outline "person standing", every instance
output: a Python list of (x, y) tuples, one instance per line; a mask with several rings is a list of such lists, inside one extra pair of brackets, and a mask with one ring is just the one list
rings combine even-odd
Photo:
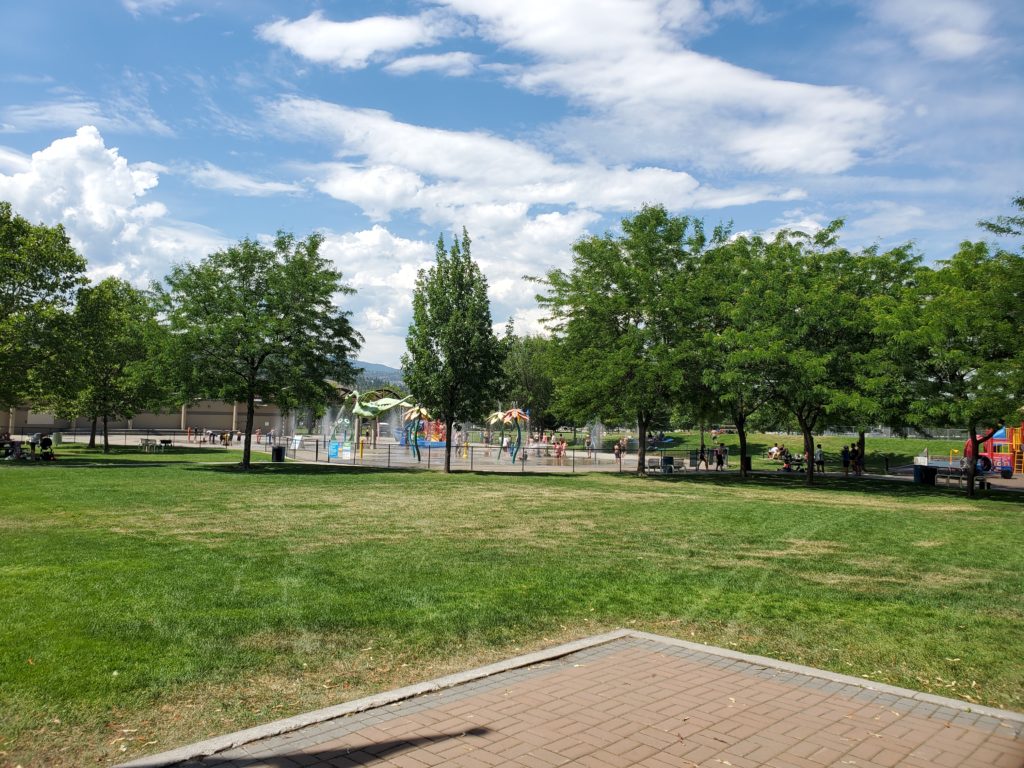
[(824, 473), (825, 467), (824, 452), (821, 444), (819, 442), (814, 453), (815, 470)]
[(859, 449), (857, 445), (853, 444), (850, 448), (850, 463), (853, 469), (855, 476), (860, 476), (861, 464), (860, 460)]
[(720, 444), (714, 447), (714, 458), (716, 465), (716, 471), (721, 471), (724, 467), (724, 461), (723, 444)]
[(849, 477), (849, 472), (851, 460), (851, 455), (849, 447), (844, 444), (841, 450), (840, 456), (844, 472), (844, 476)]

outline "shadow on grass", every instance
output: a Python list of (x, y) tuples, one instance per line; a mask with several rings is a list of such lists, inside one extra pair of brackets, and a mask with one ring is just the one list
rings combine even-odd
[[(746, 480), (735, 472), (691, 472), (665, 476), (651, 476), (656, 482), (681, 483), (715, 486), (735, 486), (739, 484), (761, 488), (800, 489), (812, 492), (834, 492), (839, 491), (888, 495), (896, 497), (966, 498), (966, 490), (942, 485), (931, 486), (913, 483), (903, 479), (892, 479), (865, 477), (859, 478), (815, 475), (814, 485), (806, 485), (806, 476), (802, 473), (764, 472), (754, 471)], [(994, 501), (1002, 501), (1020, 505), (1021, 495), (1014, 491), (992, 489), (978, 492), (976, 498)]]
[(214, 756), (203, 760), (197, 765), (212, 766), (230, 766), (240, 768), (251, 766), (266, 766), (276, 768), (290, 768), (297, 765), (352, 765), (365, 765), (385, 760), (390, 756), (418, 747), (467, 736), (483, 736), (493, 732), (488, 727), (475, 727), (463, 732), (445, 733), (364, 744), (358, 744), (345, 748), (276, 755), (253, 758), (236, 758), (225, 763)]

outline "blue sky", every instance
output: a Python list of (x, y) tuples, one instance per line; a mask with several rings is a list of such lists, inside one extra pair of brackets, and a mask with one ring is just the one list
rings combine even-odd
[(647, 201), (743, 231), (817, 227), (843, 216), (848, 248), (914, 241), (929, 261), (948, 256), (964, 238), (981, 239), (976, 219), (1009, 212), (1009, 199), (1024, 192), (1024, 10), (1018, 0), (879, 0), (764, 2), (753, 0), (470, 0), (347, 2), (133, 0), (5, 2), (0, 7), (5, 33), (0, 55), (0, 196), (33, 221), (63, 222), (97, 278), (115, 274), (142, 285), (163, 276), (172, 262), (195, 260), (244, 236), (324, 232), (325, 250), (358, 293), (344, 300), (366, 342), (360, 358), (396, 366), (403, 351), (415, 271), (429, 264), (438, 234), (468, 228), (489, 283), (496, 327), (513, 315), (521, 332), (537, 330), (540, 316), (523, 276), (570, 265), (572, 243), (585, 233), (605, 231)]

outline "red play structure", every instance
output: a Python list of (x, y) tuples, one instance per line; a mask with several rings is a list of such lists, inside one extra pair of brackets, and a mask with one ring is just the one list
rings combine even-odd
[[(1024, 472), (1024, 453), (1022, 453), (1022, 437), (1024, 437), (1024, 423), (1019, 427), (1004, 427), (1000, 429), (988, 440), (980, 445), (978, 461), (978, 468), (986, 472), (991, 471), (997, 472), (1008, 478), (1016, 472)], [(965, 459), (969, 459), (971, 452), (971, 441), (965, 441), (964, 453)]]

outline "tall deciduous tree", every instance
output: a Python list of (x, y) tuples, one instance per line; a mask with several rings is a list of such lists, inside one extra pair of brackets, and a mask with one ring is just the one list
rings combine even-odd
[(504, 396), (530, 414), (531, 426), (538, 429), (552, 428), (556, 426), (551, 410), (554, 396), (554, 383), (550, 368), (553, 342), (547, 338), (539, 336), (519, 336), (511, 334), (503, 340), (506, 348), (502, 376)]
[(251, 439), (257, 398), (289, 410), (302, 407), (320, 408), (335, 392), (328, 380), (351, 381), (355, 373), (348, 359), (359, 348), (362, 338), (351, 326), (348, 313), (335, 304), (336, 296), (355, 292), (342, 282), (342, 276), (319, 252), (323, 239), (318, 233), (297, 241), (293, 235), (279, 232), (271, 247), (247, 238), (194, 264), (175, 266), (166, 279), (166, 288), (158, 286), (174, 343), (176, 368), (182, 373), (183, 393), (190, 397), (208, 397), (247, 403), (242, 467), (250, 467)]
[(704, 391), (730, 419), (737, 429), (740, 453), (740, 474), (747, 477), (747, 433), (749, 420), (772, 397), (763, 375), (764, 355), (756, 340), (757, 328), (749, 323), (760, 321), (757, 316), (745, 311), (747, 298), (762, 289), (767, 261), (765, 242), (760, 238), (740, 237), (709, 250), (700, 258), (694, 278), (691, 282), (691, 292), (698, 314), (695, 332), (702, 335), (704, 343), (701, 365)]
[[(847, 326), (858, 316), (854, 309), (857, 299), (844, 285), (843, 264), (852, 256), (836, 246), (835, 236), (842, 223), (838, 220), (811, 237), (797, 232), (782, 232), (765, 245), (765, 264), (752, 278), (750, 289), (737, 297), (737, 317), (741, 327), (749, 329), (745, 339), (761, 368), (764, 386), (771, 399), (792, 415), (802, 432), (805, 454), (814, 454), (814, 432), (824, 428), (840, 394), (855, 385)], [(814, 464), (807, 461), (807, 482), (813, 482)]]
[[(1024, 255), (998, 250), (993, 253), (984, 242), (964, 242), (953, 258), (939, 263), (939, 269), (922, 269), (916, 289), (910, 292), (891, 321), (894, 341), (908, 358), (916, 360), (919, 367), (918, 388), (912, 412), (919, 424), (956, 426), (967, 429), (971, 446), (970, 455), (978, 456), (979, 445), (989, 439), (1004, 421), (1020, 419), (1024, 402), (1024, 346), (1020, 343), (1024, 330)], [(968, 494), (974, 496), (975, 461), (967, 461)]]
[[(141, 410), (159, 407), (165, 403), (165, 380), (155, 363), (160, 357), (164, 335), (157, 322), (155, 311), (147, 297), (123, 280), (108, 278), (95, 285), (83, 288), (78, 292), (74, 311), (63, 326), (65, 347), (61, 365), (51, 378), (52, 385), (41, 390), (39, 400), (60, 414), (72, 417), (83, 416), (103, 420), (103, 452), (109, 452), (108, 420), (119, 417), (130, 418)], [(95, 434), (94, 430), (89, 445), (94, 446)]]
[(556, 383), (560, 397), (569, 411), (599, 415), (604, 420), (635, 419), (639, 432), (638, 473), (645, 473), (646, 434), (654, 418), (682, 397), (701, 379), (694, 362), (695, 336), (691, 332), (692, 314), (687, 296), (689, 254), (701, 251), (708, 243), (700, 220), (670, 216), (663, 206), (646, 206), (633, 217), (622, 221), (623, 234), (588, 237), (574, 244), (574, 261), (572, 271), (553, 270), (541, 281), (547, 291), (537, 299), (549, 312), (550, 326), (558, 342), (560, 362)]
[(446, 426), (445, 473), (451, 470), (452, 429), (456, 420), (468, 420), (481, 417), (493, 396), (502, 361), (501, 347), (492, 327), (486, 279), (471, 255), (471, 241), (464, 227), (461, 240), (455, 239), (447, 251), (443, 235), (438, 238), (435, 264), (428, 270), (419, 272), (413, 296), (413, 320), (406, 339), (407, 351), (402, 358), (403, 379), (415, 399), (433, 414), (444, 420)]
[(60, 351), (59, 341), (50, 331), (70, 304), (75, 289), (84, 283), (85, 260), (75, 252), (62, 226), (34, 225), (21, 216), (14, 214), (9, 203), (0, 201), (0, 372), (0, 408), (9, 408), (17, 405), (31, 394), (31, 384), (45, 377), (45, 371), (53, 365)]

